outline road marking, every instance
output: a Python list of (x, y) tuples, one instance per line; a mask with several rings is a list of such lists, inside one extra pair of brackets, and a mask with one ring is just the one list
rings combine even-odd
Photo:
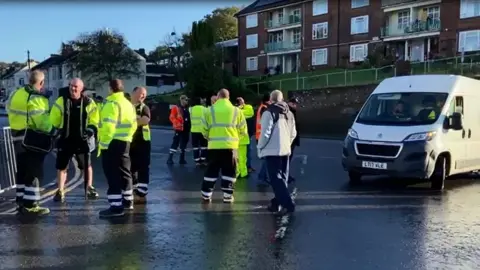
[[(75, 173), (71, 180), (67, 182), (67, 184), (65, 188), (65, 193), (69, 192), (83, 183), (83, 179), (81, 179), (82, 173), (80, 169), (78, 168), (78, 164), (74, 158), (72, 158), (72, 162), (74, 163), (74, 167)], [(42, 194), (39, 203), (42, 204), (48, 201), (53, 199), (54, 194), (56, 193), (57, 189), (53, 189), (44, 194)], [(18, 208), (14, 207), (13, 208), (0, 212), (0, 215), (11, 214), (16, 214)], [(51, 185), (52, 183), (50, 183), (46, 185)], [(55, 182), (54, 182), (55, 185), (57, 183)]]

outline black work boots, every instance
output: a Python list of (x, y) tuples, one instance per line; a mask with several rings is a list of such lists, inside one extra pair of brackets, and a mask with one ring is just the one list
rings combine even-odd
[[(187, 164), (185, 157), (185, 152), (181, 152), (183, 153), (180, 153), (179, 164), (185, 165), (186, 164)], [(170, 153), (168, 158), (167, 160), (167, 164), (170, 165), (174, 164), (173, 157), (173, 153)]]

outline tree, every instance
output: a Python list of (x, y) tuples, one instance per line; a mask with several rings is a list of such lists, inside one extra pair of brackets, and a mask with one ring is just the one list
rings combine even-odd
[(234, 15), (240, 11), (240, 7), (233, 6), (232, 7), (220, 8), (215, 9), (211, 14), (205, 16), (204, 21), (211, 26), (214, 31), (215, 42), (225, 41), (236, 38), (238, 35), (237, 19)]
[(76, 56), (68, 59), (67, 62), (71, 67), (69, 73), (76, 71), (80, 71), (83, 76), (87, 77), (94, 83), (102, 84), (108, 81), (116, 78), (127, 79), (133, 76), (139, 76), (143, 73), (140, 67), (140, 58), (133, 50), (129, 48), (125, 38), (121, 33), (105, 30), (100, 30), (80, 35), (76, 40), (72, 40), (68, 44), (76, 52)]
[(170, 59), (171, 55), (171, 54), (168, 47), (165, 45), (159, 45), (161, 46), (157, 46), (153, 51), (149, 52), (148, 56), (151, 61), (157, 65), (161, 65), (160, 64), (162, 60)]
[(190, 52), (193, 52), (205, 49), (214, 47), (215, 45), (214, 29), (209, 24), (204, 21), (192, 22), (192, 28), (189, 41), (189, 47)]

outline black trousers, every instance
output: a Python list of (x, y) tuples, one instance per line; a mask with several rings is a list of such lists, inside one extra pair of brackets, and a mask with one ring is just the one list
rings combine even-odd
[(112, 140), (109, 145), (107, 150), (102, 150), (102, 164), (105, 176), (107, 179), (108, 185), (107, 196), (109, 203), (112, 208), (119, 208), (123, 210), (124, 204), (129, 204), (133, 202), (132, 178), (131, 173), (131, 163), (129, 154), (130, 148), (130, 143), (118, 140)]
[(236, 180), (237, 158), (237, 149), (208, 149), (208, 165), (205, 172), (201, 190), (203, 198), (209, 198), (212, 196), (214, 188), (216, 181), (219, 176), (220, 172), (222, 176), (221, 187), (224, 197), (232, 197), (234, 190), (234, 185)]
[(170, 153), (172, 154), (176, 153), (178, 148), (180, 148), (181, 153), (184, 153), (186, 148), (189, 141), (190, 132), (189, 130), (185, 130), (183, 131), (175, 131), (174, 135), (170, 149)]
[(206, 161), (207, 154), (208, 142), (203, 136), (202, 133), (192, 132), (192, 144), (194, 160), (196, 162), (201, 162)]
[[(44, 153), (35, 152), (24, 149), (20, 149), (16, 154), (16, 163), (17, 167), (16, 180), (16, 192), (17, 202), (22, 202), (25, 207), (32, 207), (38, 204), (41, 197), (40, 190), (40, 182), (43, 177), (44, 171), (44, 161), (46, 154)], [(21, 146), (16, 146), (15, 149), (22, 148)]]
[(274, 206), (281, 206), (286, 208), (291, 211), (295, 210), (295, 206), (292, 199), (289, 191), (287, 182), (288, 180), (289, 160), (288, 156), (267, 156), (265, 159), (268, 175), (275, 197), (271, 201)]
[(147, 195), (148, 191), (151, 156), (151, 141), (138, 140), (132, 142), (130, 150), (131, 168), (131, 172), (133, 180), (133, 184), (136, 185), (136, 191), (141, 195)]

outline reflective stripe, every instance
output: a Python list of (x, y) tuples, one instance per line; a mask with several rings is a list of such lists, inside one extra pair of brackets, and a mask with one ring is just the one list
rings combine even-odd
[(12, 141), (15, 141), (13, 142), (18, 141), (23, 141), (24, 137), (25, 136), (14, 136), (16, 137), (12, 137)]
[(29, 111), (29, 114), (32, 115), (36, 115), (43, 114), (47, 112), (47, 110), (41, 109), (36, 109), (38, 110), (33, 110)]
[(215, 127), (223, 127), (230, 128), (228, 127), (234, 128), (236, 127), (235, 123), (238, 115), (239, 110), (238, 108), (234, 108), (234, 113), (232, 122), (230, 124), (220, 123), (216, 123), (214, 108), (213, 106), (210, 108), (212, 120), (212, 124), (209, 126), (210, 128)]
[(26, 116), (28, 114), (26, 113), (28, 112), (19, 110), (11, 109), (10, 108), (12, 104), (13, 98), (17, 92), (24, 88), (20, 88), (12, 92), (12, 93), (9, 98), (5, 107), (7, 113), (10, 114)]
[(209, 141), (228, 141), (235, 142), (239, 140), (238, 138), (224, 137), (209, 137)]
[[(121, 120), (122, 118), (122, 110), (120, 105), (118, 102), (110, 100), (107, 100), (107, 102), (109, 102), (117, 106), (119, 113), (116, 121), (110, 118), (106, 118), (102, 119), (102, 121), (110, 123), (116, 123), (116, 128), (130, 128), (133, 126), (132, 123), (122, 124)], [(121, 137), (127, 137), (128, 135), (127, 133), (126, 135), (121, 133), (119, 134), (115, 134), (116, 136)]]

